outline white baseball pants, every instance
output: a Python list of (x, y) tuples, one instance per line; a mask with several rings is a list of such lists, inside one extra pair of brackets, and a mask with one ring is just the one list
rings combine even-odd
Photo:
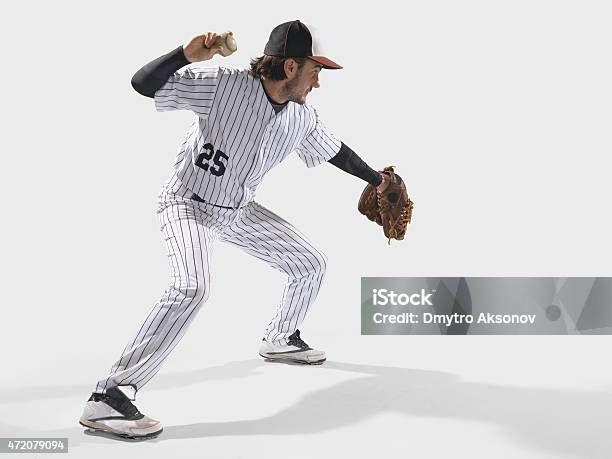
[(287, 275), (281, 299), (274, 316), (265, 330), (264, 339), (286, 345), (287, 339), (300, 325), (317, 296), (326, 271), (327, 257), (289, 223), (259, 204), (252, 202), (239, 209), (220, 208), (176, 195), (167, 195), (160, 203), (158, 214), (167, 249), (170, 266), (170, 285), (155, 305), (134, 337), (129, 341), (120, 358), (112, 367), (110, 373), (97, 383), (95, 392), (104, 392), (108, 388), (116, 386), (132, 386), (133, 394), (148, 382), (159, 370), (162, 364), (183, 336), (210, 292), (212, 247), (216, 239), (236, 246)]

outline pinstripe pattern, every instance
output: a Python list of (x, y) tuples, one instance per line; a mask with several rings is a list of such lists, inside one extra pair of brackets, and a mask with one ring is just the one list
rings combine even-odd
[(227, 228), (221, 239), (241, 249), (287, 275), (283, 293), (275, 315), (268, 325), (264, 336), (266, 340), (286, 344), (286, 340), (299, 326), (318, 293), (326, 271), (327, 261), (326, 256), (309, 242), (307, 238), (289, 223), (256, 202), (252, 202), (244, 208), (234, 223)]
[(170, 285), (150, 312), (136, 334), (130, 341), (117, 362), (113, 365), (109, 374), (97, 383), (95, 392), (103, 392), (109, 387), (131, 385), (136, 392), (153, 377), (184, 334), (203, 303), (207, 300), (210, 291), (212, 243), (217, 240), (233, 245), (287, 275), (283, 293), (274, 315), (267, 326), (264, 335), (266, 340), (286, 344), (289, 336), (299, 327), (317, 296), (326, 271), (327, 259), (307, 238), (288, 222), (254, 201), (239, 209), (224, 209), (209, 204), (197, 202), (172, 193), (163, 193), (158, 214), (167, 249), (170, 268)]
[[(313, 167), (329, 160), (338, 153), (342, 143), (331, 134), (320, 120), (314, 107), (289, 102), (284, 110), (276, 114), (268, 100), (260, 81), (252, 77), (247, 70), (231, 69), (220, 67), (200, 67), (195, 63), (178, 71), (155, 93), (155, 105), (158, 112), (184, 109), (193, 111), (196, 115), (187, 135), (179, 149), (172, 174), (165, 186), (175, 192), (183, 185), (209, 203), (236, 208), (243, 206), (254, 199), (257, 187), (267, 172), (280, 163), (292, 152), (296, 152), (308, 167)], [(227, 166), (224, 174), (216, 176), (196, 165), (198, 156), (205, 151), (206, 145), (210, 145), (227, 155)]]
[[(179, 342), (210, 293), (212, 247), (217, 240), (236, 246), (286, 275), (283, 292), (275, 313), (265, 329), (264, 339), (282, 346), (301, 324), (318, 293), (326, 271), (327, 259), (308, 239), (289, 223), (254, 201), (256, 188), (267, 172), (295, 151), (309, 168), (331, 159), (338, 153), (341, 143), (323, 126), (314, 107), (290, 102), (277, 114), (271, 106), (260, 81), (249, 75), (247, 71), (222, 68), (201, 68), (191, 64), (177, 72), (155, 93), (155, 105), (158, 111), (186, 109), (196, 113), (193, 122), (179, 148), (172, 174), (160, 193), (158, 215), (167, 250), (170, 267), (170, 284), (107, 375), (97, 383), (95, 392), (104, 392), (110, 387), (131, 385), (136, 392), (157, 373), (164, 361)], [(195, 193), (200, 200), (191, 199)]]

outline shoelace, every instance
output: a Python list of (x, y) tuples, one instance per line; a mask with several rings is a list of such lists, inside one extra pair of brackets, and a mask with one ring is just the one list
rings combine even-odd
[(288, 338), (288, 344), (291, 345), (298, 347), (302, 349), (310, 349), (310, 347), (300, 338), (300, 334), (299, 330), (296, 330), (296, 332)]
[(94, 401), (102, 401), (113, 408), (120, 413), (129, 418), (129, 417), (142, 416), (137, 407), (133, 404), (131, 402), (127, 396), (117, 388), (109, 388), (106, 394), (100, 394), (94, 393), (90, 399)]

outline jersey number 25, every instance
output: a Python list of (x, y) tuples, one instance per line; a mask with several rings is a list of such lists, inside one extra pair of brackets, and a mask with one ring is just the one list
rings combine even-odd
[[(217, 149), (216, 153), (213, 145), (207, 142), (203, 147), (204, 151), (199, 154), (196, 159), (195, 165), (201, 168), (205, 171), (210, 171), (210, 173), (216, 176), (220, 176), (224, 174), (226, 166), (223, 162), (224, 158), (226, 161), (229, 157), (222, 151)], [(208, 162), (212, 159), (214, 164), (211, 168)], [(214, 158), (212, 157), (214, 152)]]

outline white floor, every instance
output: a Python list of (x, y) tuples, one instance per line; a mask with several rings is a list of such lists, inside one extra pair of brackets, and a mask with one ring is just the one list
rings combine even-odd
[[(242, 347), (229, 349), (227, 355), (203, 360), (195, 348), (182, 348), (154, 380), (139, 393), (136, 403), (143, 412), (164, 422), (165, 430), (157, 440), (135, 443), (86, 434), (76, 421), (91, 388), (91, 382), (26, 386), (13, 382), (0, 388), (0, 437), (68, 437), (70, 457), (133, 457), (135, 453), (153, 457), (189, 456), (224, 458), (298, 458), (331, 457), (440, 458), (446, 455), (475, 458), (609, 458), (611, 450), (612, 377), (607, 367), (609, 338), (590, 336), (542, 337), (429, 337), (387, 336), (332, 339), (325, 336), (311, 336), (311, 346), (317, 341), (327, 342), (328, 363), (315, 367), (266, 363)], [(58, 368), (56, 374), (48, 374), (48, 381), (61, 381), (62, 373)]]
[[(612, 407), (611, 336), (360, 336), (360, 277), (371, 276), (611, 276), (611, 154), (612, 62), (610, 58), (612, 2), (482, 1), (360, 2), (347, 13), (346, 3), (325, 0), (227, 3), (184, 0), (176, 8), (164, 2), (35, 1), (6, 3), (2, 33), (5, 84), (2, 99), (2, 223), (0, 230), (0, 277), (2, 284), (0, 335), (0, 437), (68, 437), (71, 458), (124, 458), (401, 459), (456, 458), (482, 459), (612, 458)], [(328, 164), (307, 170), (296, 154), (268, 173), (257, 191), (257, 200), (299, 228), (330, 258), (326, 280), (301, 331), (306, 342), (327, 352), (329, 361), (319, 368), (266, 363), (257, 356), (259, 340), (279, 301), (286, 277), (232, 246), (216, 245), (211, 298), (159, 374), (139, 393), (135, 404), (147, 415), (162, 420), (166, 431), (156, 440), (134, 443), (86, 434), (77, 421), (95, 383), (110, 368), (168, 284), (167, 259), (158, 228), (156, 196), (170, 172), (177, 149), (194, 117), (189, 111), (156, 114), (152, 102), (131, 90), (130, 79), (140, 66), (204, 31), (235, 31), (240, 50), (228, 58), (216, 57), (210, 64), (241, 68), (261, 53), (273, 26), (296, 17), (316, 27), (328, 41), (325, 47), (346, 69), (321, 75), (322, 87), (308, 96), (327, 126), (373, 168), (395, 165), (415, 202), (414, 218), (405, 241), (388, 244), (380, 229), (355, 211), (364, 183)]]

